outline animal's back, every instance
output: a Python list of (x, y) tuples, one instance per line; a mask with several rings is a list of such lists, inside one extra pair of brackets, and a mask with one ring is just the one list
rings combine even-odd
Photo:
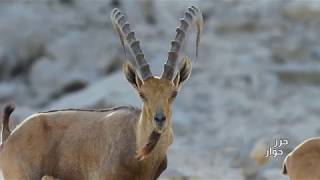
[(293, 180), (313, 180), (320, 179), (319, 163), (320, 159), (320, 138), (313, 138), (307, 140), (294, 149), (292, 153), (289, 154), (286, 158), (285, 162), (285, 166), (288, 176)]
[[(1, 153), (4, 175), (7, 179), (16, 178), (26, 178), (39, 179), (44, 175), (49, 175), (64, 179), (88, 179), (97, 178), (101, 179), (107, 175), (112, 178), (113, 173), (119, 172), (118, 167), (127, 167), (120, 164), (127, 161), (118, 158), (133, 158), (135, 151), (135, 130), (137, 121), (140, 115), (140, 110), (130, 107), (121, 107), (105, 110), (67, 110), (53, 111), (35, 114), (27, 119), (18, 127), (13, 132), (5, 143)], [(26, 174), (17, 175), (16, 172), (26, 172)], [(132, 167), (127, 168), (132, 169)]]

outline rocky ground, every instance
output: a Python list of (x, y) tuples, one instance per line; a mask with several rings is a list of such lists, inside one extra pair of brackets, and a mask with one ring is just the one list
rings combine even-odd
[[(167, 0), (155, 1), (151, 11), (145, 10), (146, 4), (142, 1), (124, 0), (120, 2), (121, 9), (128, 14), (130, 21), (142, 42), (142, 47), (152, 67), (153, 72), (160, 74), (170, 42), (174, 35), (178, 21), (186, 7), (196, 3), (203, 10), (205, 23), (199, 58), (195, 61), (195, 34), (193, 29), (180, 57), (187, 55), (193, 59), (193, 71), (190, 79), (185, 85), (175, 103), (174, 118), (175, 141), (169, 151), (169, 166), (161, 179), (181, 180), (190, 179), (247, 179), (289, 179), (281, 175), (283, 158), (303, 139), (320, 135), (319, 115), (320, 77), (320, 1), (268, 0), (252, 1), (244, 0), (212, 1), (208, 0), (188, 1), (171, 1)], [(115, 3), (108, 0), (0, 0), (0, 104), (13, 100), (17, 105), (12, 127), (34, 112), (51, 109), (64, 108), (97, 108), (128, 104), (137, 106), (141, 104), (135, 92), (125, 80), (121, 68), (125, 58), (118, 39), (109, 18), (109, 14)], [(264, 165), (260, 166), (251, 158), (258, 146), (263, 152), (279, 138), (289, 139), (289, 144), (283, 148), (284, 155), (271, 159)]]

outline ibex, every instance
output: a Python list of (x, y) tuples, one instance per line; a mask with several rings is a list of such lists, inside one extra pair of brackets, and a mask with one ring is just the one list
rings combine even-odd
[(319, 180), (320, 178), (320, 170), (319, 172), (320, 164), (320, 138), (310, 138), (312, 139), (308, 139), (299, 145), (289, 154), (287, 156), (284, 161), (283, 168), (283, 174), (287, 175), (289, 176), (291, 180)]
[(124, 106), (109, 109), (95, 110), (63, 109), (37, 113), (29, 117), (11, 132), (8, 126), (9, 117), (14, 108), (6, 106), (3, 124), (3, 132), (7, 132), (2, 138), (0, 160), (3, 173), (5, 179), (36, 179), (53, 177), (60, 179), (78, 179), (139, 180), (157, 179), (167, 166), (167, 149), (173, 141), (172, 118), (172, 105), (182, 83), (187, 80), (191, 72), (191, 64), (188, 58), (183, 58), (178, 73), (174, 73), (181, 45), (185, 39), (187, 30), (194, 24), (197, 28), (197, 50), (199, 43), (199, 38), (202, 31), (203, 22), (201, 12), (196, 6), (192, 6), (186, 10), (180, 25), (176, 30), (176, 35), (171, 44), (167, 59), (161, 77), (153, 76), (134, 33), (131, 29), (126, 17), (119, 9), (114, 9), (111, 14), (112, 21), (120, 37), (122, 45), (126, 42), (135, 59), (137, 70), (129, 63), (124, 64), (124, 73), (126, 78), (139, 94), (143, 102), (142, 109)]

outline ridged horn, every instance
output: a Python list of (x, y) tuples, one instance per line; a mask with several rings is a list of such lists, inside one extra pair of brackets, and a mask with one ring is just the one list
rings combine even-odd
[(191, 26), (195, 24), (197, 28), (196, 52), (196, 58), (198, 55), (198, 49), (200, 40), (200, 36), (202, 32), (203, 26), (203, 19), (201, 11), (198, 7), (194, 6), (190, 6), (185, 12), (184, 16), (180, 21), (180, 26), (176, 28), (176, 35), (174, 39), (171, 43), (171, 45), (170, 49), (168, 53), (168, 57), (166, 62), (164, 65), (164, 69), (161, 78), (164, 79), (172, 80), (177, 62), (177, 61), (179, 54), (180, 49), (184, 40), (185, 40), (186, 34), (188, 30)]
[(142, 79), (145, 80), (151, 77), (152, 77), (152, 73), (151, 73), (149, 65), (145, 59), (144, 54), (141, 49), (140, 44), (140, 43), (135, 37), (135, 32), (130, 29), (130, 25), (125, 15), (117, 8), (116, 8), (112, 10), (111, 14), (111, 18), (113, 25), (114, 23), (115, 28), (118, 33), (121, 43), (122, 46), (125, 50), (124, 44), (125, 40), (128, 44), (129, 48), (135, 59), (136, 63), (138, 67), (137, 67), (140, 73)]

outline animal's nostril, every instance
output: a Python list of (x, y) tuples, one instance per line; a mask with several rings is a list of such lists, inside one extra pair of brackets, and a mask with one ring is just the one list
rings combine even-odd
[(154, 116), (154, 120), (159, 123), (163, 123), (166, 119), (166, 117), (164, 116), (159, 116), (161, 117), (156, 116), (155, 118)]
[(162, 126), (164, 123), (166, 119), (166, 117), (164, 113), (162, 112), (157, 112), (154, 117), (155, 122), (159, 125)]

